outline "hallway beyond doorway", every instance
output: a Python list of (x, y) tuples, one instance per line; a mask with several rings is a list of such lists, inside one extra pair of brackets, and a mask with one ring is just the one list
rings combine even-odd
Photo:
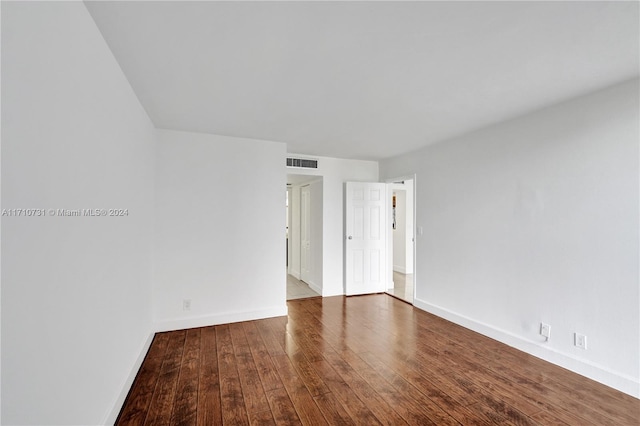
[(287, 278), (287, 300), (299, 299), (313, 297), (320, 297), (320, 295), (309, 287), (309, 285), (304, 282), (297, 279), (288, 273)]

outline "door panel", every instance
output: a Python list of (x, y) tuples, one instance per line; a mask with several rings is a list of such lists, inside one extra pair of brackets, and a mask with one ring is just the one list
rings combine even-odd
[(364, 236), (364, 208), (360, 206), (355, 206), (353, 213), (354, 217), (353, 218), (353, 229), (352, 233), (354, 238), (358, 239), (362, 239)]
[(372, 240), (377, 240), (380, 238), (381, 230), (381, 214), (379, 206), (374, 206), (369, 209), (370, 215), (370, 219), (369, 224), (370, 228), (369, 232)]
[(372, 250), (370, 253), (370, 265), (371, 277), (371, 281), (376, 282), (380, 281), (380, 250)]
[(363, 250), (354, 250), (353, 255), (353, 265), (352, 263), (353, 270), (353, 279), (355, 283), (362, 284), (364, 277), (364, 254)]
[(386, 199), (385, 195), (386, 187), (385, 183), (364, 183), (346, 182), (345, 187), (346, 194), (345, 211), (345, 294), (350, 295), (383, 292), (385, 288), (384, 277), (386, 277), (386, 238), (385, 225)]

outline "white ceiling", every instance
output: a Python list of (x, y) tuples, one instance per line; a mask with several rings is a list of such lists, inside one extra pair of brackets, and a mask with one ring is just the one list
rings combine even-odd
[(157, 127), (287, 142), (289, 152), (347, 158), (372, 159), (388, 158), (637, 76), (639, 72), (639, 2), (179, 2), (86, 2), (87, 7), (139, 98)]

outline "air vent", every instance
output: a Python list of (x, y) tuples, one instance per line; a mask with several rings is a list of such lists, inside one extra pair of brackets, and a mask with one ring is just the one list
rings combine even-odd
[(287, 167), (306, 168), (310, 168), (317, 169), (318, 167), (318, 160), (305, 159), (301, 158), (287, 158)]

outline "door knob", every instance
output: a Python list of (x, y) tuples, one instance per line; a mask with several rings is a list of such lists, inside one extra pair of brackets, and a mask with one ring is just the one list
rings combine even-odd
[(352, 236), (348, 236), (348, 239), (351, 240), (352, 240)]

